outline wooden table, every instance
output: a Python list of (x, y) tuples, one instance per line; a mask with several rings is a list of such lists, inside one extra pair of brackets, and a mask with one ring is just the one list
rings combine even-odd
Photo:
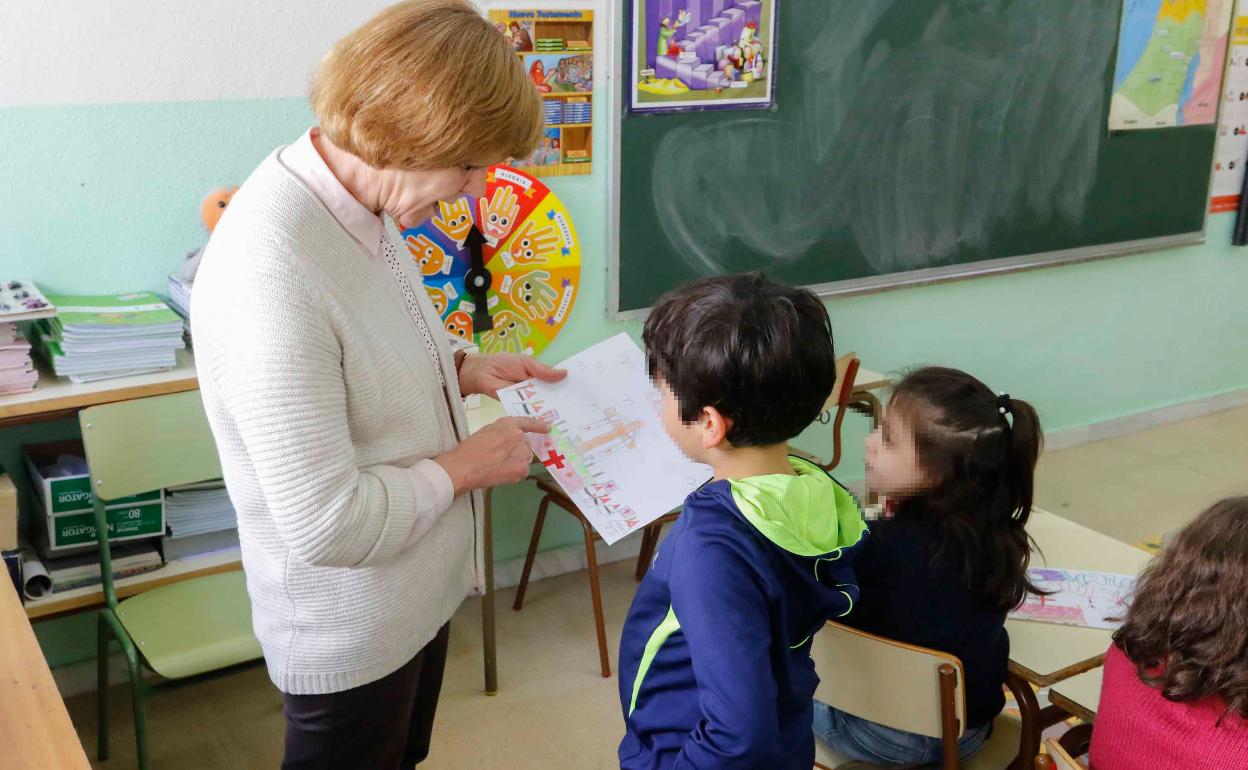
[(86, 769), (90, 766), (33, 631), (22, 611), (17, 594), (6, 585), (0, 585), (0, 713), (0, 770), (23, 770), (27, 768)]
[(1088, 722), (1094, 722), (1100, 699), (1103, 669), (1098, 667), (1055, 684), (1049, 690), (1049, 702), (1070, 714)]
[[(1044, 687), (1102, 665), (1113, 632), (1108, 630), (1069, 626), (1033, 621), (1009, 619), (1006, 624), (1011, 642), (1011, 670), (1037, 686)], [(1037, 509), (1031, 515), (1027, 529), (1040, 549), (1032, 555), (1031, 565), (1137, 575), (1152, 557), (1146, 552), (1048, 512)]]

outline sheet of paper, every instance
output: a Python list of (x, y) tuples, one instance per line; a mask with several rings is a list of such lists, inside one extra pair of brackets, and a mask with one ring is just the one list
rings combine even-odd
[(643, 351), (624, 333), (590, 347), (558, 365), (570, 372), (565, 380), (556, 384), (530, 381), (497, 392), (506, 413), (515, 416), (537, 416), (552, 422), (551, 434), (531, 437), (535, 455), (609, 545), (680, 506), (685, 497), (712, 476), (710, 468), (687, 459), (665, 433), (660, 420), (661, 396), (648, 379)]
[(1229, 63), (1227, 69), (1218, 128), (1218, 135), (1211, 191), (1210, 211), (1215, 213), (1235, 210), (1239, 207), (1245, 162), (1248, 158), (1248, 0), (1238, 0), (1234, 19)]
[(1109, 129), (1114, 130), (1142, 129), (1214, 123), (1216, 117), (1232, 11), (1233, 0), (1123, 0), (1117, 58), (1109, 116)]
[(1029, 577), (1038, 588), (1056, 592), (1048, 596), (1028, 595), (1024, 603), (1010, 614), (1010, 618), (1114, 630), (1122, 625), (1136, 580), (1136, 576), (1090, 571), (1032, 567), (1028, 571)]

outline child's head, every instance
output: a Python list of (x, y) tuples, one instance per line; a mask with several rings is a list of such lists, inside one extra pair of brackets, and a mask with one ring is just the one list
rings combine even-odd
[(774, 282), (757, 273), (696, 280), (664, 295), (648, 316), (643, 333), (649, 371), (664, 396), (663, 419), (669, 434), (690, 458), (704, 462), (717, 451), (782, 444), (798, 434), (818, 416), (833, 388), (836, 372), (831, 326), (825, 307), (813, 293)]
[(1116, 643), (1136, 666), (1140, 679), (1159, 690), (1166, 699), (1180, 703), (1219, 695), (1227, 705), (1227, 711), (1248, 719), (1248, 497), (1234, 497), (1216, 503), (1180, 531), (1157, 558), (1148, 565), (1138, 583), (1124, 625), (1113, 635)]
[(1007, 609), (1018, 604), (1031, 587), (1025, 572), (1031, 548), (1024, 528), (1032, 507), (1034, 472), (1043, 439), (1038, 416), (1028, 402), (993, 393), (985, 384), (963, 371), (939, 367), (925, 367), (910, 373), (896, 386), (881, 426), (866, 441), (867, 486), (895, 500), (898, 513), (933, 518), (941, 524), (941, 548), (961, 561), (964, 580), (992, 607)]

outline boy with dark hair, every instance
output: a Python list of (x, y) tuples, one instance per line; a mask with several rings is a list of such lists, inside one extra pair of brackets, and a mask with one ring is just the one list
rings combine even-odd
[(819, 416), (835, 382), (835, 357), (828, 312), (813, 294), (753, 274), (697, 280), (664, 296), (649, 315), (643, 333), (650, 374), (664, 398), (662, 421), (669, 435), (688, 457), (713, 467), (714, 479), (687, 497), (682, 514), (662, 546), (633, 603), (622, 634), (619, 679), (627, 730), (618, 753), (623, 770), (693, 769), (806, 770), (813, 766), (812, 699), (818, 679), (808, 652), (811, 638), (827, 619), (847, 614), (858, 595), (851, 564), (868, 530), (851, 495), (818, 466), (788, 455), (788, 442)]

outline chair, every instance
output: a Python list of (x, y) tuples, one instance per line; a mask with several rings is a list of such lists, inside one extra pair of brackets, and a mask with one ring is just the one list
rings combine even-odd
[(221, 466), (198, 391), (194, 391), (98, 406), (81, 411), (79, 417), (86, 457), (94, 487), (94, 511), (106, 607), (99, 611), (97, 646), (98, 684), (98, 758), (108, 759), (108, 658), (110, 637), (117, 639), (126, 658), (131, 687), (139, 768), (146, 770), (149, 765), (144, 705), (143, 665), (166, 679), (183, 679), (260, 658), (262, 653), (251, 627), (250, 604), (242, 572), (236, 570), (167, 584), (119, 602), (113, 580), (105, 510), (106, 502), (150, 490), (221, 478)]
[(822, 424), (831, 424), (833, 445), (832, 458), (825, 464), (817, 455), (794, 448), (792, 451), (797, 455), (817, 464), (826, 471), (830, 471), (839, 465), (842, 454), (842, 445), (841, 430), (845, 414), (849, 410), (858, 370), (860, 366), (860, 360), (855, 353), (851, 352), (840, 356), (836, 362), (836, 378), (831, 395), (819, 420)]
[[(607, 643), (596, 552), (596, 541), (601, 539), (589, 521), (552, 479), (540, 477), (535, 480), (538, 487), (544, 494), (540, 504), (513, 606), (514, 611), (521, 611), (547, 512), (552, 503), (571, 514), (581, 525), (583, 529), (600, 661), (601, 674), (605, 678), (611, 676), (610, 660)], [(638, 556), (635, 577), (638, 582), (644, 577), (658, 543), (662, 526), (675, 521), (679, 514), (679, 510), (664, 515), (645, 527), (642, 532), (641, 549)]]
[(1052, 766), (1053, 770), (1086, 770), (1085, 766), (1072, 756), (1066, 750), (1057, 739), (1051, 738), (1045, 741), (1045, 747), (1049, 756), (1052, 761)]
[[(1037, 726), (1002, 715), (997, 717), (992, 735), (978, 754), (962, 764), (957, 755), (957, 741), (965, 732), (965, 701), (962, 664), (954, 655), (910, 645), (866, 633), (829, 621), (812, 642), (811, 654), (821, 678), (815, 697), (842, 711), (896, 729), (942, 739), (944, 770), (1003, 770), (1031, 770), (1040, 747)], [(849, 764), (816, 738), (816, 764), (832, 769), (842, 765), (866, 768), (873, 765), (861, 763)], [(1011, 674), (1005, 683), (1016, 695), (1029, 685)]]

